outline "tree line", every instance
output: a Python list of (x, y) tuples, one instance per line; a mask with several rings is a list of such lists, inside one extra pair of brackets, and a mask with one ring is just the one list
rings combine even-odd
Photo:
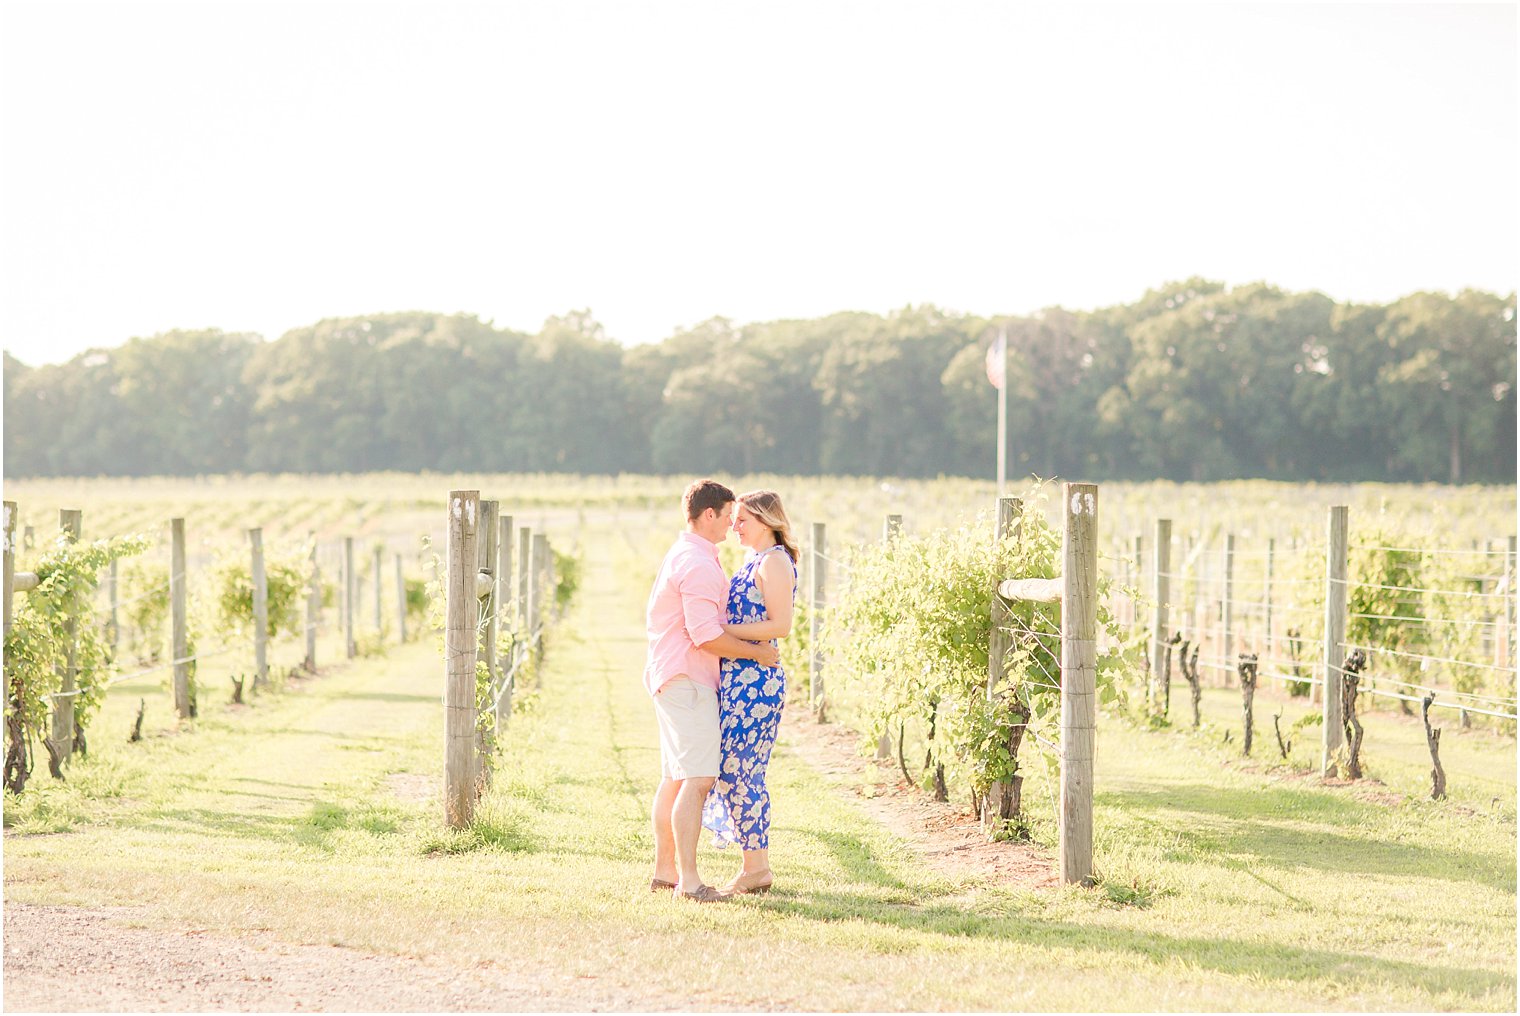
[(1478, 291), (1414, 294), (1385, 305), (1338, 304), (1322, 294), (1193, 279), (1152, 290), (1136, 302), (1084, 312), (1053, 308), (1030, 316), (983, 318), (917, 305), (884, 316), (859, 312), (737, 326), (717, 317), (656, 343), (626, 348), (609, 339), (588, 311), (551, 318), (533, 335), (496, 327), (473, 316), (409, 312), (323, 320), (274, 340), (215, 330), (170, 332), (79, 355), (65, 364), (33, 367), (4, 354), (4, 475), (192, 475), (236, 472), (481, 471), (845, 474), (889, 476), (992, 475), (997, 398), (985, 372), (986, 352), (1000, 330), (1009, 337), (1009, 474), (1117, 479), (1217, 480), (1235, 478), (1516, 482), (1516, 299)]

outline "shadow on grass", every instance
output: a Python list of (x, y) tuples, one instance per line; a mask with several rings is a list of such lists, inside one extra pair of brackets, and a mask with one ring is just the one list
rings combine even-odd
[(1045, 949), (1067, 949), (1087, 955), (1109, 953), (1126, 963), (1147, 962), (1159, 970), (1181, 958), (1190, 966), (1225, 975), (1292, 982), (1384, 987), (1390, 984), (1490, 1004), (1496, 992), (1515, 998), (1515, 976), (1472, 967), (1438, 967), (1347, 952), (1303, 947), (1291, 944), (1235, 940), (1225, 937), (1192, 937), (1066, 921), (1043, 921), (1026, 913), (988, 914), (966, 910), (963, 903), (947, 902), (919, 906), (883, 905), (850, 893), (796, 893), (777, 891), (753, 904), (773, 913), (821, 921), (858, 920), (909, 931), (959, 938), (978, 938)]
[[(1200, 827), (1179, 830), (1178, 835), (1192, 843), (1190, 852), (1199, 859), (1231, 857), (1250, 866), (1265, 865), (1288, 870), (1305, 868), (1350, 874), (1404, 875), (1483, 885), (1512, 895), (1517, 891), (1513, 857), (1454, 849), (1438, 842), (1400, 843), (1344, 832), (1382, 824), (1388, 810), (1328, 795), (1266, 787), (1249, 794), (1199, 783), (1185, 783), (1148, 791), (1125, 790), (1099, 793), (1098, 805), (1130, 815), (1155, 815), (1169, 810), (1190, 812), (1200, 816)], [(1277, 820), (1320, 823), (1318, 829), (1287, 828)]]
[(436, 703), (440, 700), (437, 694), (417, 694), (386, 692), (349, 692), (340, 697), (345, 701), (353, 700), (402, 703)]

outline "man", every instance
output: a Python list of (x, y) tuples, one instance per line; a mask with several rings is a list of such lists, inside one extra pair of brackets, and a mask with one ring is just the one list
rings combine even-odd
[(718, 698), (720, 657), (755, 659), (768, 667), (779, 663), (779, 653), (773, 646), (742, 641), (722, 631), (728, 585), (715, 546), (726, 537), (735, 496), (727, 486), (709, 479), (694, 482), (682, 497), (688, 526), (666, 555), (651, 592), (646, 615), (649, 643), (644, 683), (654, 702), (661, 742), (662, 780), (654, 798), (652, 813), (656, 850), (652, 891), (671, 889), (678, 898), (710, 903), (724, 897), (701, 881), (696, 863), (704, 803), (720, 769), (720, 737)]

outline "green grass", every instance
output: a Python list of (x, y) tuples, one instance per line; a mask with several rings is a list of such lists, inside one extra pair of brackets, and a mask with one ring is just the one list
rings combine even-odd
[[(137, 693), (109, 702), (90, 760), (75, 767), (63, 788), (40, 775), (19, 802), (6, 799), (6, 898), (25, 902), (128, 906), (142, 925), (266, 930), (286, 939), (472, 962), (501, 961), (531, 977), (594, 976), (636, 986), (660, 976), (682, 1005), (825, 1009), (1515, 1009), (1516, 999), (1514, 741), (1490, 737), (1493, 757), (1509, 753), (1508, 770), (1475, 760), (1471, 769), (1508, 786), (1507, 809), (1471, 799), (1372, 801), (1264, 763), (1276, 744), (1258, 730), (1260, 765), (1240, 766), (1214, 734), (1138, 730), (1107, 716), (1100, 721), (1096, 789), (1097, 887), (1033, 891), (935, 871), (855, 803), (859, 777), (815, 772), (782, 740), (773, 763), (775, 893), (719, 906), (682, 905), (648, 895), (648, 805), (659, 767), (653, 719), (642, 685), (644, 576), (628, 512), (619, 524), (587, 527), (585, 596), (551, 640), (541, 687), (515, 713), (496, 776), (473, 829), (450, 833), (441, 824), (441, 662), (431, 638), (234, 710), (208, 701), (192, 732), (169, 733), (158, 723), (141, 745), (124, 743)], [(1048, 780), (1041, 776), (1030, 793), (1037, 835), (1050, 840)], [(710, 882), (723, 878), (737, 860), (705, 846), (700, 861)], [(1223, 724), (1230, 703), (1223, 691), (1208, 698)], [(1374, 775), (1393, 774), (1395, 762), (1378, 762), (1368, 735)]]

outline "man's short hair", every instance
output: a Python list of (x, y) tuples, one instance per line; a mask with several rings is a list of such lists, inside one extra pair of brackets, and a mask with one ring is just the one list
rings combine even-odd
[(695, 482), (688, 487), (683, 497), (683, 503), (688, 521), (693, 521), (709, 508), (720, 511), (735, 501), (735, 496), (730, 488), (712, 479), (704, 479)]

